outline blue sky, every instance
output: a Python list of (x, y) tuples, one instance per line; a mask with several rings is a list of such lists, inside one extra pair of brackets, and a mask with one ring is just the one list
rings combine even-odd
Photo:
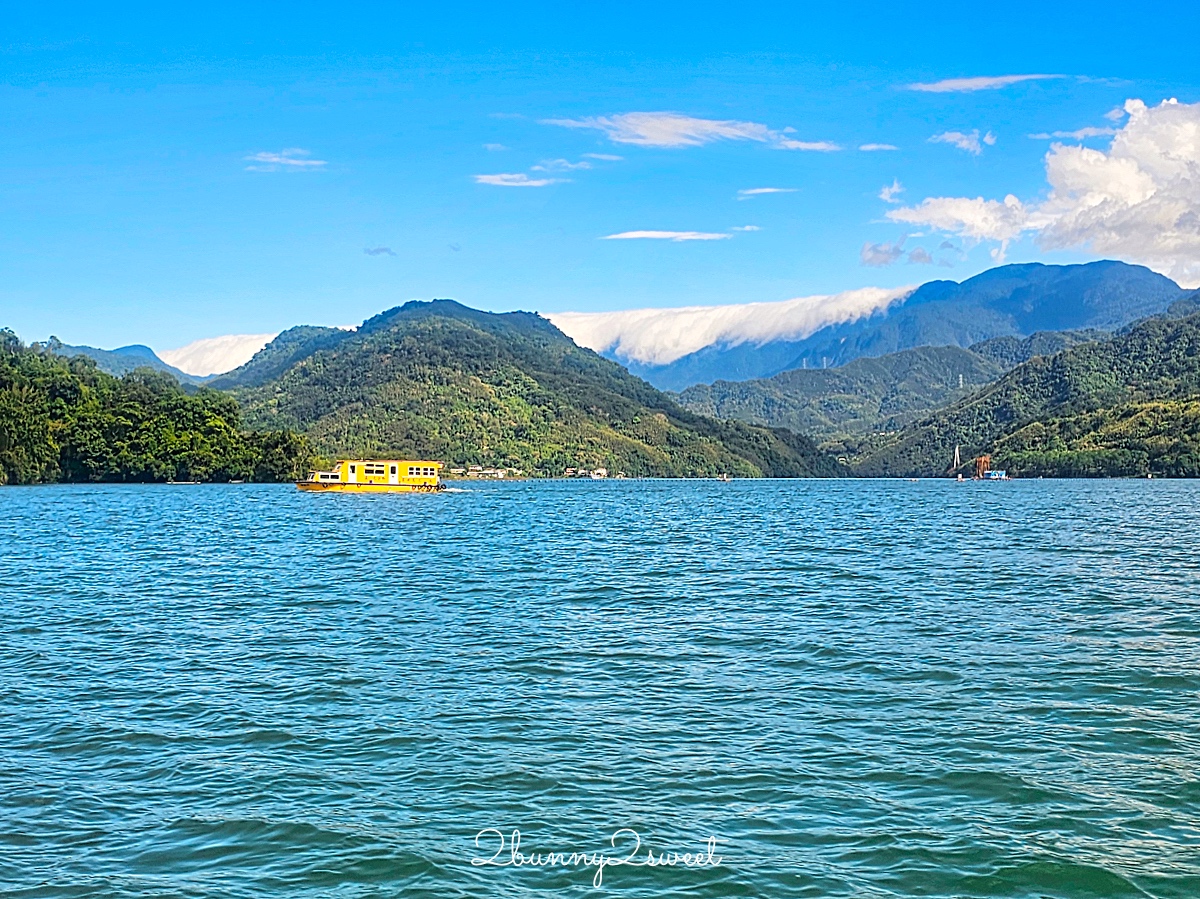
[[(424, 7), (279, 5), (167, 14), (160, 9), (7, 11), (2, 43), (0, 174), (0, 321), (28, 340), (48, 337), (108, 347), (137, 342), (163, 350), (214, 335), (271, 333), (296, 323), (350, 324), (411, 298), (452, 297), (477, 308), (578, 312), (773, 301), (871, 286), (890, 288), (944, 277), (960, 280), (991, 266), (1002, 246), (1007, 261), (1079, 261), (1108, 255), (1142, 262), (1158, 251), (1113, 238), (1099, 253), (1083, 230), (1048, 241), (1036, 221), (1049, 192), (1045, 158), (1053, 141), (1028, 134), (1123, 128), (1129, 119), (1105, 116), (1128, 101), (1200, 103), (1200, 72), (1190, 40), (1200, 24), (1196, 4), (1162, 4), (1134, 18), (1125, 3), (990, 6), (851, 4), (816, 13), (794, 4), (743, 9), (731, 4), (535, 6), (506, 11), (464, 4), (445, 14)], [(981, 238), (967, 219), (930, 207), (886, 217), (930, 197), (1002, 200), (1009, 194), (1025, 205), (1011, 237), (993, 222)], [(1030, 73), (1057, 76), (974, 90), (913, 90), (909, 85)], [(603, 238), (649, 230), (712, 239)], [(1102, 135), (1057, 140), (1103, 150), (1114, 137)], [(654, 119), (620, 118), (639, 113), (671, 113), (710, 124)], [(886, 201), (879, 192), (897, 181), (903, 189)]]

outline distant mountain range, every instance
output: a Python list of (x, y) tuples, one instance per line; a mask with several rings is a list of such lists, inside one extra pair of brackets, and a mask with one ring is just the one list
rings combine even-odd
[(1022, 476), (1200, 476), (1200, 310), (1200, 291), (1173, 305), (1167, 314), (1150, 318), (1105, 341), (1086, 343), (1023, 363), (992, 384), (892, 434), (856, 461), (854, 473), (872, 476), (934, 476), (946, 473), (957, 445), (964, 460), (985, 452), (992, 455), (996, 464)]
[(332, 456), (435, 458), (452, 463), (517, 468), (529, 473), (561, 476), (567, 468), (603, 468), (632, 475), (676, 476), (749, 475), (788, 476), (834, 475), (842, 469), (808, 438), (788, 431), (717, 420), (681, 409), (672, 399), (612, 362), (574, 343), (546, 319), (525, 311), (499, 314), (476, 311), (449, 300), (408, 303), (371, 318), (354, 332), (302, 326), (280, 334), (248, 363), (210, 383), (231, 390), (241, 403), (248, 425), (274, 430), (295, 430), (307, 435), (317, 450)]
[(679, 391), (696, 384), (766, 378), (791, 369), (822, 369), (841, 365), (862, 357), (877, 357), (920, 346), (971, 346), (992, 338), (1008, 336), (1024, 337), (1036, 332), (1090, 329), (1113, 330), (1139, 319), (1164, 311), (1186, 292), (1172, 281), (1145, 268), (1109, 260), (1079, 265), (1051, 266), (1036, 264), (1005, 265), (961, 282), (937, 281), (924, 284), (902, 302), (891, 305), (885, 311), (847, 323), (826, 327), (801, 340), (781, 340), (762, 344), (714, 345), (664, 365), (644, 365), (606, 353), (661, 389)]
[(139, 368), (149, 368), (171, 374), (182, 384), (198, 384), (205, 380), (186, 373), (163, 361), (149, 347), (142, 345), (132, 345), (110, 350), (105, 350), (87, 346), (74, 346), (64, 344), (56, 338), (52, 338), (37, 346), (54, 354), (65, 357), (84, 355), (94, 360), (101, 371), (119, 377)]
[(1080, 343), (1112, 337), (1107, 331), (1038, 332), (1026, 338), (999, 337), (965, 348), (953, 346), (919, 347), (877, 357), (861, 357), (835, 369), (794, 369), (768, 378), (690, 386), (679, 395), (679, 404), (697, 413), (773, 427), (784, 427), (827, 441), (882, 431), (894, 431), (958, 399), (968, 396), (1019, 364), (1039, 355), (1050, 355)]

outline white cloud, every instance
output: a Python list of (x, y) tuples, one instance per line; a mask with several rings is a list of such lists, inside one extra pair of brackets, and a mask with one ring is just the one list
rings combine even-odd
[(647, 364), (664, 365), (711, 345), (763, 344), (777, 340), (799, 340), (828, 325), (856, 320), (882, 310), (911, 293), (912, 287), (895, 289), (866, 288), (830, 295), (804, 297), (785, 301), (730, 305), (583, 313), (579, 312), (549, 313), (546, 317), (578, 343), (599, 352), (612, 351), (621, 358)]
[(921, 247), (917, 247), (908, 253), (908, 264), (932, 264), (934, 260), (929, 252), (925, 249)]
[(975, 129), (969, 133), (954, 131), (949, 131), (937, 134), (929, 138), (929, 142), (939, 142), (952, 144), (958, 148), (976, 155), (982, 154), (982, 145), (994, 145), (996, 141), (995, 135), (989, 131), (981, 137), (979, 130)]
[(1058, 131), (1043, 133), (1029, 134), (1029, 138), (1037, 140), (1064, 139), (1081, 140), (1094, 137), (1115, 135), (1116, 129), (1104, 127), (1092, 127), (1088, 126), (1074, 131)]
[(156, 354), (165, 362), (191, 375), (204, 376), (228, 372), (246, 363), (260, 350), (276, 337), (276, 333), (249, 335), (228, 335), (198, 340), (179, 348), (163, 351)]
[(743, 189), (738, 191), (738, 200), (744, 200), (756, 196), (769, 194), (786, 193), (796, 192), (796, 189), (792, 188), (764, 187), (763, 188)]
[(727, 233), (699, 232), (693, 231), (636, 230), (618, 233), (605, 236), (599, 239), (610, 240), (649, 239), (666, 240), (675, 242), (688, 241), (703, 241), (727, 239), (733, 236)]
[(837, 145), (826, 141), (800, 141), (787, 136), (794, 129), (774, 130), (763, 124), (733, 120), (715, 120), (698, 118), (670, 112), (633, 112), (610, 116), (543, 120), (543, 124), (572, 128), (601, 130), (613, 142), (651, 147), (672, 148), (699, 146), (721, 140), (751, 141), (769, 144), (779, 149), (821, 151), (826, 152), (841, 149)]
[(899, 259), (903, 254), (903, 244), (907, 238), (901, 238), (898, 242), (873, 244), (868, 242), (863, 244), (860, 253), (861, 264), (874, 267), (882, 267), (890, 265)]
[(310, 151), (299, 148), (289, 148), (276, 152), (260, 152), (243, 158), (255, 164), (244, 167), (247, 171), (268, 172), (283, 170), (300, 170), (317, 168), (327, 165), (326, 160), (312, 159)]
[(586, 158), (602, 161), (621, 161), (625, 158), (619, 155), (596, 153), (586, 153), (582, 155)]
[(546, 160), (539, 164), (531, 167), (531, 171), (550, 172), (556, 172), (592, 169), (592, 164), (586, 161), (574, 162), (559, 158), (561, 159)]
[(859, 146), (858, 150), (867, 152), (884, 151), (895, 151), (899, 149), (897, 146), (885, 143), (866, 143)]
[(522, 173), (501, 173), (499, 174), (478, 174), (473, 176), (476, 183), (496, 186), (519, 187), (542, 187), (561, 182), (562, 179), (548, 178), (537, 178), (533, 179)]
[(744, 226), (735, 226), (730, 228), (729, 231), (740, 232), (754, 232), (762, 230), (759, 226), (751, 225), (746, 225)]
[(493, 152), (505, 151), (509, 148), (504, 145), (499, 143), (487, 143), (482, 146), (487, 150)]
[(779, 149), (824, 152), (834, 152), (839, 151), (843, 148), (835, 143), (827, 141), (802, 141), (786, 138), (781, 138), (775, 144)]
[(905, 191), (898, 179), (894, 179), (892, 185), (883, 187), (877, 196), (882, 200), (888, 203), (899, 203), (900, 201), (896, 199), (897, 195)]
[(1011, 194), (1003, 201), (945, 197), (928, 198), (916, 206), (890, 210), (887, 217), (895, 221), (925, 225), (972, 240), (1000, 242), (994, 253), (1001, 259), (1007, 243), (1025, 233), (1034, 233), (1042, 249), (1086, 248), (1094, 253), (1146, 265), (1189, 287), (1200, 286), (1200, 104), (1181, 104), (1172, 99), (1150, 108), (1136, 98), (1124, 104), (1128, 119), (1105, 150), (1054, 143), (1044, 158), (1049, 195), (1042, 201), (1025, 204)]
[(931, 83), (916, 83), (905, 86), (909, 90), (937, 93), (958, 92), (970, 92), (982, 90), (999, 89), (1020, 82), (1062, 78), (1066, 76), (1057, 74), (1027, 74), (1021, 75), (986, 76), (946, 79)]

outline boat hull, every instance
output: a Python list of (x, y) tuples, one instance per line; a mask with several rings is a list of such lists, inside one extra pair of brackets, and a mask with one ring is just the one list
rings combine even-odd
[(416, 484), (383, 484), (327, 483), (304, 481), (296, 484), (299, 490), (306, 492), (329, 493), (357, 493), (361, 494), (388, 493), (437, 493), (444, 489), (444, 485)]

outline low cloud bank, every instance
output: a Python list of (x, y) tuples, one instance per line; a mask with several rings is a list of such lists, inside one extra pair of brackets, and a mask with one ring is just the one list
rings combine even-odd
[(805, 297), (779, 302), (602, 312), (571, 312), (547, 313), (546, 317), (580, 345), (599, 352), (613, 352), (622, 359), (644, 364), (665, 365), (709, 346), (751, 343), (759, 345), (778, 340), (800, 340), (827, 326), (855, 320), (883, 310), (909, 295), (914, 288), (883, 289), (871, 287), (834, 294)]
[(228, 372), (247, 362), (278, 334), (272, 333), (252, 335), (228, 335), (198, 340), (179, 348), (159, 352), (158, 356), (167, 363), (191, 375), (200, 377)]

